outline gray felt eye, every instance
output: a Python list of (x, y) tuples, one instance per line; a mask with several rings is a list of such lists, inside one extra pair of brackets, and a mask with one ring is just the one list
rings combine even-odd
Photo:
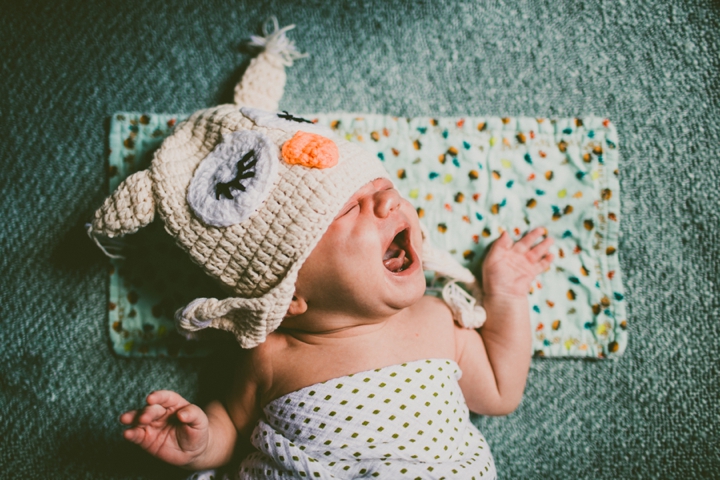
[(255, 131), (240, 131), (226, 134), (223, 139), (207, 157), (201, 161), (190, 183), (187, 198), (188, 203), (193, 211), (205, 224), (218, 227), (223, 227), (244, 222), (266, 200), (278, 174), (279, 153), (278, 148), (266, 135)]

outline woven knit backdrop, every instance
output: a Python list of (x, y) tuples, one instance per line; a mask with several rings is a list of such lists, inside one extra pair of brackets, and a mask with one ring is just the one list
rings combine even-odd
[(643, 478), (712, 476), (720, 472), (718, 413), (720, 406), (720, 295), (719, 145), (720, 141), (720, 6), (708, 0), (540, 0), (484, 2), (433, 1), (313, 2), (138, 1), (109, 2), (1, 0), (0, 5), (0, 217), (4, 221), (0, 233), (0, 476), (11, 478), (178, 478), (184, 472), (157, 462), (122, 440), (118, 414), (136, 405), (153, 389), (172, 388), (191, 400), (203, 403), (222, 389), (230, 349), (206, 360), (128, 359), (112, 355), (106, 326), (107, 262), (81, 228), (107, 194), (106, 141), (110, 115), (115, 111), (186, 112), (232, 101), (232, 90), (249, 60), (237, 48), (272, 13), (282, 25), (298, 24), (288, 36), (312, 56), (291, 67), (281, 108), (295, 112), (351, 111), (402, 115), (605, 116), (617, 125), (621, 148), (622, 236), (619, 248), (629, 306), (630, 345), (618, 361), (534, 360), (522, 406), (508, 417), (475, 419), (491, 445), (502, 478)]

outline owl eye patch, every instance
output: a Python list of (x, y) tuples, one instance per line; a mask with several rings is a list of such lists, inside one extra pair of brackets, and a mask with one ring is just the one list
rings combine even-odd
[(188, 187), (187, 202), (194, 214), (208, 226), (224, 227), (240, 223), (248, 219), (265, 202), (279, 174), (279, 149), (271, 139), (261, 132), (249, 130), (243, 130), (224, 135), (222, 140), (198, 165)]
[[(251, 169), (256, 165), (258, 159), (255, 155), (255, 151), (251, 150), (240, 160), (236, 163), (237, 172), (236, 177), (229, 182), (220, 182), (215, 187), (216, 199), (220, 199), (220, 195), (222, 195), (228, 199), (233, 199), (231, 188), (243, 191), (247, 191), (241, 182), (241, 181), (255, 176), (255, 172)], [(253, 160), (248, 163), (249, 159)]]

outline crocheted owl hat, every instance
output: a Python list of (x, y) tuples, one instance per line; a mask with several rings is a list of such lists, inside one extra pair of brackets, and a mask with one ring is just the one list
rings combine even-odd
[[(177, 126), (156, 152), (149, 168), (128, 176), (96, 212), (87, 232), (107, 255), (113, 256), (102, 246), (111, 239), (135, 232), (153, 221), (157, 212), (164, 223), (165, 229), (206, 273), (221, 283), (230, 294), (226, 299), (198, 298), (175, 314), (178, 331), (189, 336), (202, 329), (211, 327), (232, 332), (243, 348), (251, 348), (259, 344), (280, 325), (291, 303), (299, 270), (342, 207), (356, 191), (372, 180), (389, 177), (380, 160), (358, 146), (339, 137), (331, 130), (285, 112), (276, 113), (286, 79), (284, 68), (302, 56), (284, 34), (295, 25), (279, 28), (273, 16), (274, 31), (270, 33), (263, 27), (264, 37), (251, 37), (252, 44), (264, 50), (252, 61), (235, 90), (234, 103), (199, 111)], [(473, 276), (446, 253), (435, 250), (425, 241), (423, 248), (424, 266), (464, 282), (474, 282)], [(443, 290), (444, 297), (467, 297), (464, 302), (450, 301), (457, 318), (464, 316), (470, 322), (484, 319), (482, 309), (474, 305), (474, 300), (453, 284)]]

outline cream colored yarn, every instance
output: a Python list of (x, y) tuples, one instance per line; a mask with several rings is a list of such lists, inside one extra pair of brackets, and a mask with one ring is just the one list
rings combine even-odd
[(374, 179), (388, 176), (380, 161), (355, 145), (333, 136), (342, 157), (337, 166), (323, 170), (280, 163), (279, 179), (265, 202), (245, 222), (221, 228), (206, 225), (192, 214), (186, 200), (187, 188), (198, 165), (226, 133), (243, 129), (261, 131), (279, 146), (291, 138), (294, 132), (258, 126), (243, 114), (236, 105), (224, 105), (196, 113), (177, 128), (156, 153), (148, 172), (141, 172), (128, 178), (96, 213), (92, 225), (93, 233), (109, 237), (127, 234), (144, 226), (151, 217), (138, 205), (146, 205), (139, 199), (154, 198), (155, 208), (165, 224), (165, 228), (207, 273), (220, 281), (233, 296), (224, 300), (200, 299), (193, 302), (176, 316), (179, 330), (189, 333), (208, 327), (232, 331), (244, 348), (251, 348), (264, 340), (281, 322), (291, 301), (299, 268), (317, 243), (338, 211), (355, 191)]
[[(424, 224), (420, 223), (423, 238), (422, 255), (423, 269), (435, 272), (436, 277), (445, 277), (450, 279), (441, 289), (441, 296), (452, 312), (454, 320), (462, 327), (470, 329), (481, 328), (487, 318), (485, 309), (477, 303), (482, 294), (481, 288), (471, 271), (462, 266), (446, 251), (433, 247), (429, 239), (429, 232)], [(457, 282), (464, 283), (472, 294), (468, 293), (457, 285)]]
[[(283, 66), (278, 60), (265, 52), (252, 60), (248, 69), (252, 69), (257, 75), (245, 75), (241, 81), (236, 85), (234, 97), (234, 102), (239, 105), (252, 105), (260, 109), (271, 111), (276, 111), (278, 108), (278, 101), (282, 94), (286, 81), (286, 74)], [(269, 80), (263, 82), (263, 76)]]
[[(265, 50), (252, 60), (246, 73), (235, 88), (234, 104), (254, 106), (262, 110), (273, 111), (278, 110), (278, 101), (282, 96), (286, 80), (286, 75), (284, 67), (292, 66), (294, 60), (308, 56), (297, 51), (293, 42), (288, 40), (284, 33), (296, 27), (293, 24), (280, 29), (276, 18), (272, 16), (263, 27), (264, 37), (251, 36), (251, 45)], [(272, 22), (274, 27), (271, 33), (267, 28), (268, 22)]]
[(103, 212), (103, 233), (109, 237), (122, 236), (136, 231), (152, 222), (155, 215), (155, 202), (152, 193), (152, 182), (149, 171), (145, 170), (136, 173), (130, 176), (119, 186), (114, 195), (108, 198), (102, 208)]

